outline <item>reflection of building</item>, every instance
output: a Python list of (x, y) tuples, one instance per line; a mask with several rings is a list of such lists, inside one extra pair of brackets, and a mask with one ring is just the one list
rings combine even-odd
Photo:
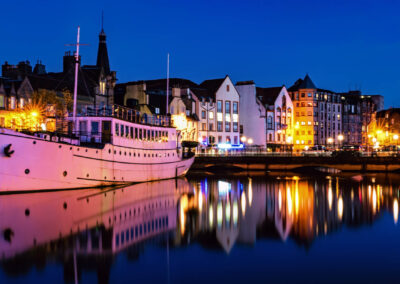
[(1, 216), (9, 216), (0, 220), (0, 232), (6, 237), (0, 239), (0, 255), (4, 260), (18, 258), (24, 251), (46, 247), (48, 243), (65, 243), (67, 247), (58, 247), (65, 254), (63, 258), (66, 262), (73, 257), (69, 254), (73, 252), (80, 258), (94, 257), (93, 261), (112, 257), (116, 253), (144, 240), (168, 232), (172, 232), (176, 227), (178, 206), (180, 195), (189, 192), (189, 185), (186, 180), (179, 179), (139, 184), (120, 189), (105, 191), (86, 190), (31, 194), (3, 196), (0, 211)]

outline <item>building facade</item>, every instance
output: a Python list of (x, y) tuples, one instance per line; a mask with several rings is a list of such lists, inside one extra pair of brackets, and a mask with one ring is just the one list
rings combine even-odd
[(224, 78), (208, 80), (202, 82), (199, 86), (199, 88), (193, 90), (200, 100), (199, 142), (201, 142), (202, 147), (221, 145), (225, 145), (229, 148), (233, 145), (239, 145), (240, 143), (239, 123), (240, 119), (240, 111), (239, 106), (240, 98), (239, 94), (228, 75)]
[(248, 115), (240, 115), (240, 133), (242, 142), (248, 145), (252, 145), (264, 148), (266, 147), (266, 111), (265, 107), (258, 97), (257, 98), (256, 87), (253, 81), (246, 81), (242, 82), (236, 82), (236, 88), (240, 96), (239, 106), (242, 114), (250, 114)]
[(294, 110), (292, 101), (285, 86), (275, 87), (265, 88), (257, 87), (257, 97), (263, 104), (266, 110), (266, 138), (267, 149), (274, 151), (278, 150), (285, 151), (292, 149), (293, 141), (294, 121), (293, 110)]
[(304, 79), (298, 79), (293, 86), (288, 89), (294, 105), (295, 117), (294, 145), (296, 150), (302, 150), (315, 145), (322, 145), (331, 148), (337, 147), (342, 141), (342, 105), (340, 95), (328, 90), (317, 88), (307, 73)]

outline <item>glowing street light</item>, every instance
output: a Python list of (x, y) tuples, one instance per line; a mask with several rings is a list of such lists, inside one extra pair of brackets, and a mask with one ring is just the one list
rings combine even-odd
[(344, 136), (341, 134), (339, 134), (337, 138), (338, 138), (339, 144), (339, 148), (342, 144), (343, 139), (344, 141)]
[(247, 141), (249, 145), (250, 143), (250, 146), (253, 142), (253, 139), (251, 138), (250, 137)]
[(241, 142), (245, 143), (247, 140), (248, 139), (244, 136), (241, 137)]

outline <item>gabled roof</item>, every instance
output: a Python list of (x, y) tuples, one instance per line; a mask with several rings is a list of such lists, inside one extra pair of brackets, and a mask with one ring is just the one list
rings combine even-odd
[(224, 78), (215, 79), (207, 80), (203, 81), (200, 85), (201, 88), (206, 89), (211, 92), (211, 93), (215, 95), (215, 94), (222, 84), (227, 77), (227, 76)]
[[(167, 80), (166, 78), (161, 78), (163, 79), (145, 80), (131, 81), (129, 82), (116, 84), (119, 86), (138, 85), (145, 83), (146, 83), (146, 88), (147, 90), (156, 89), (166, 90)], [(169, 81), (169, 87), (171, 88), (175, 87), (184, 88), (189, 88), (198, 87), (198, 85), (190, 80), (186, 79), (178, 78), (170, 78)]]
[(261, 102), (265, 105), (273, 105), (275, 102), (281, 91), (283, 87), (283, 86), (279, 87), (272, 87), (266, 88), (256, 87), (256, 97), (260, 99)]

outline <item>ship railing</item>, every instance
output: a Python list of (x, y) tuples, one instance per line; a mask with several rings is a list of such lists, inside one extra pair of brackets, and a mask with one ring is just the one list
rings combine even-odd
[[(145, 113), (129, 108), (117, 105), (99, 107), (95, 107), (92, 105), (86, 105), (80, 107), (76, 117), (111, 117), (131, 122), (136, 123), (147, 125), (169, 127), (172, 125), (170, 116), (159, 115), (155, 114), (155, 115)], [(69, 117), (72, 117), (72, 113), (68, 113)]]

